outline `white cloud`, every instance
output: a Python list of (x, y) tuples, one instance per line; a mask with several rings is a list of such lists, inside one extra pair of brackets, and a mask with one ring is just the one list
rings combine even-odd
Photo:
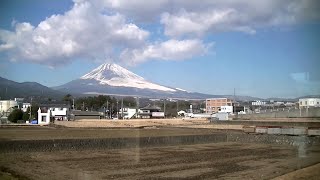
[(15, 23), (15, 32), (0, 30), (0, 39), (2, 43), (0, 45), (0, 51), (5, 51), (12, 61), (25, 60), (51, 66), (63, 65), (66, 61), (71, 61), (77, 58), (84, 58), (96, 60), (103, 60), (114, 55), (114, 53), (125, 46), (125, 48), (131, 48), (144, 45), (146, 40), (149, 36), (149, 32), (138, 27), (134, 24), (130, 23), (126, 23), (125, 17), (117, 13), (111, 15), (107, 15), (102, 13), (88, 2), (75, 3), (71, 10), (62, 15), (53, 15), (41, 22), (35, 27), (28, 23)]
[(94, 2), (110, 10), (122, 13), (134, 20), (142, 22), (151, 22), (161, 18), (161, 22), (165, 27), (165, 33), (170, 36), (177, 37), (188, 35), (199, 36), (209, 33), (213, 33), (223, 31), (238, 31), (253, 34), (260, 28), (275, 26), (284, 26), (302, 22), (311, 21), (320, 19), (320, 2), (316, 0), (270, 0), (266, 1), (248, 0), (204, 0), (200, 1), (188, 0), (159, 0), (155, 1), (135, 0), (130, 1), (116, 0), (102, 0), (104, 1), (95, 0)]
[[(193, 36), (201, 36), (207, 33), (213, 33), (227, 31), (238, 31), (250, 34), (255, 34), (258, 29), (267, 27), (278, 26), (285, 26), (295, 24), (303, 21), (319, 19), (319, 13), (313, 8), (311, 8), (312, 1), (308, 1), (303, 1), (213, 1), (212, 3), (208, 2), (207, 6), (203, 6), (203, 8), (188, 9), (181, 9), (177, 11), (169, 13), (167, 12), (162, 14), (161, 18), (161, 22), (165, 27), (165, 34), (172, 37)], [(310, 13), (306, 11), (311, 10)]]
[[(135, 0), (130, 1), (116, 0), (74, 0), (74, 6), (68, 11), (63, 14), (52, 15), (36, 25), (25, 22), (20, 23), (14, 19), (13, 24), (15, 31), (0, 30), (0, 53), (6, 53), (11, 61), (27, 61), (55, 67), (77, 59), (87, 59), (97, 61), (102, 61), (106, 59), (119, 59), (123, 62), (138, 63), (152, 59), (165, 60), (177, 60), (188, 59), (205, 53), (210, 45), (206, 44), (201, 40), (206, 34), (227, 31), (236, 31), (254, 34), (261, 28), (273, 26), (280, 26), (309, 21), (319, 20), (319, 1), (313, 0), (271, 0), (267, 1), (247, 0), (204, 0), (200, 2), (192, 0), (159, 0), (155, 1)], [(157, 25), (158, 29), (164, 28), (164, 34), (172, 39), (166, 40), (162, 36), (152, 37), (160, 34), (147, 31), (139, 27), (139, 25)], [(151, 42), (156, 38), (160, 42)]]
[(206, 54), (212, 44), (205, 44), (201, 41), (197, 39), (180, 40), (182, 41), (172, 39), (164, 42), (152, 44), (144, 47), (140, 49), (125, 49), (120, 56), (121, 60), (125, 61), (129, 60), (131, 64), (135, 64), (143, 62), (151, 59), (164, 60), (183, 60), (191, 58), (194, 56), (197, 56)]
[(243, 20), (239, 19), (239, 15), (236, 10), (232, 9), (225, 9), (223, 10), (213, 10), (206, 12), (197, 13), (193, 12), (187, 12), (184, 10), (180, 11), (177, 15), (172, 15), (168, 13), (164, 13), (161, 18), (161, 23), (165, 25), (165, 34), (169, 36), (178, 37), (186, 35), (190, 35), (201, 36), (210, 31), (239, 31), (248, 33), (253, 34), (256, 32), (253, 28), (249, 27)]

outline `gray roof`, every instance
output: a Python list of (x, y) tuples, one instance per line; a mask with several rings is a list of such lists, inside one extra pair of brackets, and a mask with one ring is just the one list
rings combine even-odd
[(96, 111), (71, 111), (71, 115), (80, 116), (103, 116), (103, 113)]
[(140, 109), (143, 110), (161, 110), (161, 108), (157, 106), (151, 105), (150, 104), (145, 107)]

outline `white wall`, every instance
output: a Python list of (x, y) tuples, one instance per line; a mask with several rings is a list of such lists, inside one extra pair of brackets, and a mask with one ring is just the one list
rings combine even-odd
[(221, 109), (219, 112), (230, 113), (234, 112), (233, 111), (233, 106), (221, 106), (220, 110)]
[[(41, 110), (39, 107), (38, 112), (38, 124), (40, 124), (45, 125), (50, 123), (51, 111), (49, 110), (45, 113), (46, 112), (41, 112)], [(43, 121), (43, 116), (45, 119), (45, 121)]]
[(320, 98), (302, 98), (304, 99), (299, 99), (299, 107), (320, 107)]

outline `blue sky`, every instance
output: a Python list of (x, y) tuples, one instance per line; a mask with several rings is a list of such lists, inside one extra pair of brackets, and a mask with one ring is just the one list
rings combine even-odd
[(245, 0), (223, 1), (205, 1), (201, 2), (187, 1), (170, 1), (160, 0), (155, 2), (125, 1), (96, 1), (88, 2), (81, 0), (75, 2), (69, 1), (49, 1), (37, 0), (23, 1), (2, 1), (0, 8), (0, 76), (19, 82), (28, 81), (35, 81), (50, 87), (63, 84), (79, 77), (105, 62), (114, 62), (153, 82), (172, 87), (176, 87), (192, 91), (213, 94), (233, 94), (233, 88), (240, 95), (247, 95), (265, 98), (270, 97), (295, 97), (314, 94), (320, 94), (320, 75), (319, 71), (320, 63), (320, 29), (318, 9), (320, 3), (310, 0), (300, 4), (300, 1), (270, 1), (262, 3), (253, 3)]

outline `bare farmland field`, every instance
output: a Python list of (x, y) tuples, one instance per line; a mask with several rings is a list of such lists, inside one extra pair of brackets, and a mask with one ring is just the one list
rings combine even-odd
[[(293, 175), (283, 176), (294, 171), (311, 166), (313, 171), (302, 171), (299, 175), (304, 177), (303, 172), (307, 175), (308, 179), (317, 179), (314, 169), (319, 170), (319, 165), (313, 165), (320, 163), (320, 153), (319, 138), (309, 138), (316, 143), (307, 145), (302, 142), (302, 146), (290, 145), (289, 141), (296, 139), (300, 141), (301, 137), (292, 137), (261, 135), (250, 135), (237, 131), (188, 128), (157, 128), (153, 129), (125, 128), (116, 129), (104, 128), (65, 128), (43, 127), (12, 127), (0, 129), (1, 147), (5, 144), (15, 142), (19, 147), (17, 152), (6, 147), (6, 151), (0, 151), (0, 179), (101, 179), (269, 179), (279, 177), (289, 177)], [(28, 147), (30, 151), (22, 149), (29, 142), (37, 147), (39, 143), (56, 146), (59, 141), (62, 145), (66, 145), (65, 148), (53, 148), (47, 151), (32, 147)], [(102, 142), (107, 144), (111, 141), (120, 145), (125, 142), (134, 146), (122, 146), (118, 148), (106, 147), (94, 148), (96, 142)], [(269, 140), (274, 139), (284, 144), (272, 144)], [(83, 144), (87, 148), (80, 148), (83, 141), (90, 145)], [(161, 143), (161, 140), (168, 140), (172, 143)], [(69, 142), (74, 143), (75, 146), (68, 146)], [(234, 143), (229, 138), (238, 139)], [(204, 138), (211, 138), (209, 143)], [(148, 146), (151, 141), (155, 145)], [(247, 138), (252, 138), (248, 144)], [(189, 145), (182, 142), (187, 140)]]
[(319, 155), (320, 149), (315, 147), (308, 149), (306, 157), (299, 157), (297, 149), (289, 146), (280, 146), (260, 144), (218, 143), (213, 143), (209, 144), (202, 144), (175, 146), (144, 148), (134, 148), (113, 150), (79, 151), (73, 151), (13, 153), (8, 153), (0, 154), (0, 164), (3, 170), (8, 171), (13, 174), (19, 174), (19, 178), (36, 179), (220, 179), (270, 179), (320, 162)]

